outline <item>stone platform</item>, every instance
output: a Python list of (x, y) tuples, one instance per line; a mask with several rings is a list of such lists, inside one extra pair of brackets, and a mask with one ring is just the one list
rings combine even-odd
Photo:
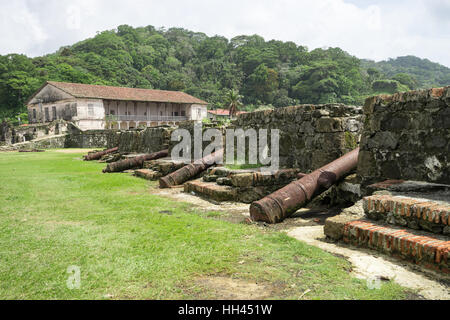
[(233, 201), (245, 203), (251, 203), (260, 199), (283, 187), (298, 178), (299, 170), (295, 169), (286, 169), (273, 172), (261, 172), (260, 168), (239, 170), (228, 169), (224, 167), (216, 167), (208, 170), (202, 180), (196, 180), (185, 183), (185, 191), (189, 193), (193, 192), (198, 195), (217, 201)]
[(154, 160), (144, 162), (143, 169), (135, 170), (135, 175), (148, 180), (155, 181), (185, 166), (183, 162), (174, 161), (169, 158), (160, 159)]
[(343, 241), (353, 245), (371, 248), (398, 258), (407, 260), (435, 271), (439, 271), (450, 275), (450, 242), (448, 237), (441, 237), (429, 233), (411, 230), (374, 222), (362, 219), (346, 223), (343, 229)]
[(373, 195), (365, 197), (354, 206), (345, 210), (339, 215), (326, 220), (324, 231), (328, 238), (337, 241), (342, 241), (352, 245), (370, 248), (413, 263), (450, 276), (450, 235), (449, 231), (450, 219), (450, 199), (449, 186), (411, 181), (387, 181), (370, 187), (374, 190), (378, 190)]
[(160, 178), (160, 173), (149, 169), (139, 169), (134, 171), (134, 175), (137, 177), (139, 177), (147, 180), (154, 181)]
[(363, 199), (365, 213), (371, 220), (379, 221), (398, 226), (407, 227), (411, 229), (428, 231), (433, 233), (450, 235), (450, 206), (443, 201), (442, 202), (423, 198), (416, 198), (404, 196), (378, 195), (374, 195)]
[(213, 182), (206, 182), (201, 179), (190, 181), (184, 184), (184, 192), (189, 193), (193, 193), (196, 195), (202, 196), (208, 199), (216, 201), (237, 201), (237, 189), (232, 187), (223, 185), (219, 185)]

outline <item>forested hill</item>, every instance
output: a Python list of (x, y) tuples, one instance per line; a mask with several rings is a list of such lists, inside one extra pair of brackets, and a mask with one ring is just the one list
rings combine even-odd
[(367, 60), (362, 60), (362, 67), (367, 70), (369, 68), (377, 68), (385, 77), (392, 78), (399, 74), (408, 74), (415, 82), (411, 85), (415, 88), (429, 88), (435, 86), (445, 86), (450, 84), (450, 69), (437, 63), (432, 62), (427, 59), (423, 59), (413, 56), (406, 56), (395, 59), (391, 59), (387, 61), (376, 62)]
[(376, 93), (390, 93), (423, 87), (450, 85), (450, 69), (430, 61), (408, 56), (377, 63), (359, 59), (338, 48), (309, 50), (292, 42), (268, 41), (257, 35), (236, 37), (230, 40), (220, 36), (209, 37), (204, 34), (177, 28), (157, 29), (151, 26), (138, 28), (122, 25), (115, 30), (99, 33), (93, 38), (60, 49), (57, 53), (35, 58), (13, 54), (0, 57), (0, 117), (11, 116), (24, 111), (24, 104), (29, 96), (47, 80), (111, 85), (184, 91), (209, 102), (212, 106), (223, 107), (225, 93), (231, 88), (239, 89), (247, 111), (266, 104), (279, 107), (304, 103), (317, 103), (340, 102), (351, 104), (361, 104), (366, 96)]

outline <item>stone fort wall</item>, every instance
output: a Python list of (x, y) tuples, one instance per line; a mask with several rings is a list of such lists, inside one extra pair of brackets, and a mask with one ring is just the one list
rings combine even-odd
[(366, 100), (364, 108), (365, 121), (361, 140), (358, 171), (363, 186), (389, 179), (411, 180), (450, 184), (450, 85), (449, 87), (407, 92), (373, 97)]
[(256, 112), (239, 115), (237, 120), (233, 123), (234, 127), (245, 129), (252, 128), (257, 130), (262, 129), (278, 129), (280, 133), (280, 167), (287, 168), (297, 168), (306, 173), (310, 172), (323, 166), (358, 147), (363, 123), (363, 112), (361, 107), (349, 106), (341, 104), (326, 104), (324, 105), (303, 105)]

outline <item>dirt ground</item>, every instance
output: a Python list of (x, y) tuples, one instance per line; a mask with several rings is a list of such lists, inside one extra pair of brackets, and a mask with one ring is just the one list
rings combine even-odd
[(273, 288), (269, 285), (261, 283), (252, 282), (241, 279), (235, 279), (230, 277), (212, 276), (197, 278), (194, 284), (196, 288), (202, 291), (207, 292), (211, 295), (210, 299), (219, 300), (262, 300), (270, 297), (273, 292)]
[[(282, 223), (274, 225), (268, 225), (264, 223), (256, 223), (262, 227), (286, 232), (289, 236), (346, 259), (353, 265), (352, 273), (355, 277), (366, 280), (375, 286), (380, 281), (394, 281), (400, 285), (417, 291), (420, 296), (426, 299), (441, 300), (450, 300), (450, 284), (447, 279), (443, 279), (438, 275), (408, 263), (400, 261), (374, 251), (360, 248), (356, 249), (347, 245), (328, 242), (323, 231), (324, 222), (329, 217), (339, 214), (340, 210), (316, 209), (301, 209), (294, 215)], [(181, 201), (191, 203), (202, 210), (227, 213), (217, 218), (235, 223), (250, 222), (249, 205), (240, 203), (226, 202), (215, 203), (201, 198), (193, 194), (187, 194), (183, 192), (183, 188), (161, 189), (151, 186), (151, 193)], [(218, 296), (226, 299), (230, 298), (249, 297), (257, 299), (264, 298), (264, 289), (258, 284), (247, 284), (243, 285), (237, 280), (234, 284), (232, 279), (223, 279), (219, 277), (199, 279), (199, 286), (214, 286)], [(252, 287), (259, 288), (261, 295), (256, 290), (252, 291)]]

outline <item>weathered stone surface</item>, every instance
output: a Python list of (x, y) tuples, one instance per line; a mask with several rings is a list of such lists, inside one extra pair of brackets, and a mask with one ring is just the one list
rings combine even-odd
[(159, 159), (155, 160), (147, 161), (144, 162), (143, 167), (144, 169), (148, 169), (155, 173), (153, 175), (151, 180), (157, 180), (162, 177), (167, 175), (183, 167), (185, 164), (181, 162), (177, 161), (173, 161), (169, 158), (165, 158), (163, 159)]
[[(395, 226), (389, 226), (383, 223), (373, 222), (364, 218), (365, 211), (386, 210), (396, 207), (394, 199), (389, 200), (390, 195), (379, 195), (377, 199), (382, 201), (360, 201), (353, 206), (343, 211), (340, 215), (327, 219), (325, 222), (324, 232), (328, 238), (337, 241), (342, 241), (352, 245), (370, 248), (395, 257), (411, 261), (416, 264), (420, 264), (430, 269), (448, 274), (450, 273), (449, 265), (450, 245), (449, 238), (441, 235), (437, 235), (426, 232), (403, 229)], [(407, 207), (400, 205), (398, 209), (408, 213)]]
[[(190, 133), (191, 139), (190, 147), (191, 153), (191, 160), (194, 161), (195, 159), (195, 140), (196, 142), (195, 133), (195, 126), (200, 124), (195, 121), (184, 121), (179, 124), (178, 129), (186, 130)], [(217, 129), (222, 134), (223, 140), (223, 145), (225, 146), (225, 135), (226, 126), (216, 123), (202, 123), (201, 125), (202, 131), (202, 135), (208, 129)], [(180, 142), (176, 141), (171, 141), (170, 136), (169, 137), (168, 143), (169, 145), (169, 154), (171, 154), (173, 148)], [(212, 142), (204, 140), (201, 146), (201, 150), (205, 150), (205, 148)]]
[(353, 204), (357, 202), (361, 199), (362, 193), (361, 195), (360, 181), (359, 177), (355, 174), (351, 174), (335, 185), (331, 187), (328, 191), (321, 195), (318, 199), (313, 199), (312, 204), (322, 205), (326, 205), (330, 207), (340, 206), (341, 207), (345, 207)]
[(171, 133), (176, 128), (164, 126), (157, 127), (147, 128), (144, 130), (137, 130), (121, 132), (118, 141), (119, 152), (123, 153), (127, 152), (148, 153), (152, 153), (168, 149), (170, 143)]
[(215, 183), (211, 183), (205, 182), (200, 179), (197, 180), (189, 181), (184, 184), (184, 192), (188, 193), (192, 193), (217, 201), (236, 201), (237, 195), (237, 189), (227, 186), (221, 186)]
[(356, 148), (359, 143), (363, 121), (362, 108), (337, 104), (329, 104), (325, 105), (305, 105), (281, 108), (239, 115), (231, 128), (254, 129), (266, 129), (270, 130), (275, 129), (280, 130), (280, 148), (279, 152), (281, 168), (297, 168), (301, 171), (307, 173), (323, 166)]
[(351, 221), (345, 224), (344, 229), (343, 241), (356, 246), (367, 247), (393, 256), (397, 258), (404, 259), (433, 270), (449, 275), (450, 273), (450, 243), (448, 237), (437, 235), (419, 231), (409, 230), (393, 226), (386, 226), (386, 225), (361, 219), (362, 220)]
[[(413, 229), (422, 229), (434, 233), (443, 233), (445, 227), (450, 226), (450, 202), (446, 201), (442, 201), (426, 198), (427, 195), (422, 194), (422, 197), (419, 196), (403, 195), (396, 196), (388, 194), (380, 194), (363, 198), (363, 205), (365, 213), (370, 219), (382, 221), (389, 224), (412, 228)], [(442, 199), (450, 199), (450, 193), (442, 193)]]
[(214, 175), (208, 175), (208, 174), (204, 176), (203, 179), (206, 182), (216, 182), (219, 177), (220, 176)]
[(238, 187), (252, 187), (253, 185), (253, 174), (251, 173), (243, 173), (239, 174), (235, 174), (231, 176), (231, 179), (233, 186)]
[(0, 125), (0, 141), (4, 141), (8, 144), (13, 144), (25, 142), (43, 138), (48, 138), (53, 136), (57, 136), (65, 134), (68, 132), (68, 127), (69, 123), (63, 120), (57, 120), (50, 123), (44, 124), (30, 124), (22, 126), (14, 127), (9, 126), (6, 122)]
[(139, 169), (134, 171), (135, 176), (143, 178), (147, 180), (155, 181), (159, 179), (162, 176), (161, 173), (148, 169)]
[(216, 181), (217, 184), (220, 185), (232, 186), (232, 182), (230, 178), (224, 177), (220, 177), (222, 178), (218, 178)]
[(5, 121), (2, 121), (0, 124), (0, 143), (2, 143), (5, 145), (10, 145), (12, 142), (11, 131), (9, 123)]
[(352, 207), (343, 210), (342, 213), (336, 216), (326, 219), (324, 227), (324, 232), (326, 236), (333, 240), (338, 241), (343, 239), (344, 235), (344, 229), (346, 224), (353, 221), (356, 221), (364, 217), (364, 212), (363, 208), (362, 201), (359, 201)]
[(121, 156), (119, 153), (114, 153), (116, 154), (109, 154), (102, 157), (99, 162), (108, 163), (116, 162), (117, 161), (121, 160), (122, 157)]
[[(274, 172), (260, 172), (260, 169), (233, 170), (223, 167), (217, 167), (208, 170), (207, 174), (203, 178), (203, 182), (210, 184), (202, 185), (209, 188), (214, 188), (214, 185), (231, 187), (235, 195), (233, 201), (248, 203), (258, 200), (279, 189), (298, 178), (299, 169), (285, 169)], [(196, 187), (196, 193), (207, 196), (207, 193), (203, 193), (202, 188)], [(189, 188), (185, 190), (190, 190), (194, 187)], [(216, 196), (215, 200), (219, 201)], [(210, 182), (217, 182), (215, 184)]]
[(0, 151), (17, 151), (23, 150), (46, 149), (60, 149), (65, 147), (65, 143), (67, 135), (63, 135), (53, 136), (41, 138), (34, 140), (0, 147)]
[(363, 190), (369, 184), (390, 179), (398, 179), (422, 181), (450, 184), (450, 172), (448, 168), (450, 164), (450, 100), (446, 97), (450, 87), (446, 87), (395, 94), (390, 96), (384, 95), (370, 98), (366, 100), (364, 111), (366, 117), (361, 139), (358, 173), (362, 179)]

